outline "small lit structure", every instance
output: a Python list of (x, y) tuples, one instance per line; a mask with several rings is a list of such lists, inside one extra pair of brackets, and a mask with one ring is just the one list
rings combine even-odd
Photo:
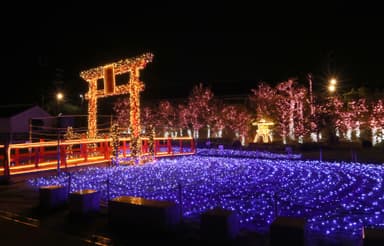
[(143, 232), (158, 233), (170, 232), (181, 222), (181, 215), (180, 206), (176, 203), (172, 201), (158, 200), (147, 199), (142, 197), (124, 196), (120, 196), (109, 200), (108, 203), (108, 219), (110, 226), (117, 230), (121, 229), (126, 230), (127, 228), (132, 231), (140, 232), (139, 235)]
[(48, 186), (43, 186), (39, 187), (39, 204), (40, 208), (47, 210), (52, 210), (61, 207), (65, 206), (67, 203), (68, 198), (68, 194), (67, 187), (66, 187), (62, 185), (46, 185)]
[(99, 191), (91, 189), (82, 189), (84, 190), (80, 190), (73, 192), (72, 191), (69, 195), (69, 206), (70, 214), (73, 215), (78, 216), (86, 215), (99, 212), (100, 208), (100, 204), (101, 194)]
[(270, 127), (271, 126), (275, 124), (272, 122), (268, 122), (264, 119), (261, 119), (261, 120), (257, 122), (253, 122), (252, 125), (256, 125), (257, 127), (256, 134), (253, 142), (256, 144), (261, 137), (263, 143), (268, 143), (272, 142), (272, 133)]

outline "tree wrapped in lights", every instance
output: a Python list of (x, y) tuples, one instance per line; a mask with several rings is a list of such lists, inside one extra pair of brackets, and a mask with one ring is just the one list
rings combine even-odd
[(275, 104), (277, 116), (276, 118), (277, 122), (276, 127), (277, 132), (279, 132), (283, 142), (285, 145), (287, 142), (287, 138), (289, 135), (291, 119), (290, 104), (290, 100), (281, 95), (277, 95), (279, 96), (276, 96), (276, 100)]
[(148, 148), (149, 154), (151, 158), (154, 158), (155, 152), (154, 140), (155, 136), (155, 132), (154, 128), (152, 124), (148, 124), (147, 127), (146, 132), (148, 136)]
[[(368, 117), (368, 112), (369, 112), (365, 98), (361, 98), (356, 101), (354, 101), (350, 102), (349, 106), (351, 111), (354, 112), (352, 119), (353, 123), (353, 128), (355, 132), (355, 136), (356, 138), (360, 138), (361, 132), (362, 129), (366, 128), (365, 125), (369, 126), (368, 121), (369, 115)], [(364, 138), (370, 138), (370, 136), (364, 136)], [(365, 134), (368, 135), (372, 135), (370, 134)]]
[[(279, 108), (280, 114), (283, 111), (285, 111), (284, 115), (285, 117), (281, 123), (288, 124), (288, 135), (291, 140), (295, 140), (295, 136), (298, 134), (295, 134), (295, 119), (299, 119), (302, 124), (303, 118), (303, 104), (305, 92), (303, 89), (299, 90), (296, 84), (297, 84), (295, 79), (288, 79), (288, 80), (280, 83), (276, 86), (277, 92), (280, 96), (279, 97), (280, 101), (279, 106), (282, 108)], [(303, 129), (303, 127), (299, 127), (299, 129)], [(300, 105), (301, 107), (296, 107)], [(282, 136), (285, 137), (285, 134)], [(283, 122), (286, 121), (288, 122)]]
[(114, 104), (113, 108), (117, 118), (117, 123), (121, 129), (128, 129), (130, 124), (130, 116), (129, 118), (130, 112), (130, 107), (129, 98), (119, 98)]
[(337, 99), (341, 105), (337, 108), (341, 108), (340, 109), (338, 113), (338, 117), (336, 118), (336, 122), (335, 126), (337, 131), (337, 134), (340, 139), (345, 139), (343, 140), (351, 141), (352, 132), (353, 124), (353, 116), (354, 112), (352, 112), (348, 106), (350, 104), (342, 102), (341, 101)]
[(375, 145), (383, 141), (384, 125), (384, 105), (383, 101), (379, 99), (380, 100), (378, 100), (372, 104), (372, 112), (370, 115), (369, 121), (369, 125), (371, 129), (372, 135), (372, 145)]
[[(187, 130), (190, 131), (189, 118), (189, 113), (188, 108), (184, 105), (178, 105), (178, 119), (180, 130), (179, 128), (180, 136), (183, 136), (183, 128), (185, 129), (189, 129)], [(188, 135), (191, 136), (190, 132), (188, 132)]]
[(304, 137), (310, 133), (310, 118), (308, 117), (304, 117), (304, 115), (310, 115), (311, 113), (311, 105), (309, 101), (306, 101), (307, 95), (307, 91), (306, 89), (302, 87), (298, 87), (299, 88), (296, 88), (295, 96), (295, 100), (294, 123), (294, 130), (295, 138), (301, 143), (303, 143), (304, 139)]
[[(223, 129), (225, 128), (225, 124), (224, 115), (226, 115), (221, 112), (224, 108), (223, 102), (218, 99), (216, 99), (211, 103), (208, 117), (208, 124), (210, 128), (208, 128), (208, 130), (212, 129), (213, 131), (214, 137), (221, 138), (222, 136)], [(211, 134), (208, 134), (207, 138), (209, 138)]]
[[(370, 117), (368, 114), (368, 109), (365, 99), (352, 100), (344, 104), (338, 97), (333, 97), (329, 103), (325, 104), (329, 114), (322, 117), (326, 120), (327, 125), (332, 127), (336, 129), (337, 135), (343, 138), (348, 141), (353, 141), (353, 138), (360, 138), (360, 131), (362, 127), (367, 131), (370, 126), (371, 126), (369, 121)], [(328, 120), (330, 116), (335, 122)], [(367, 137), (370, 138), (371, 136)]]
[(188, 110), (186, 116), (188, 123), (186, 124), (192, 126), (193, 130), (193, 138), (199, 138), (199, 131), (203, 126), (207, 125), (207, 119), (206, 117), (209, 113), (209, 106), (214, 96), (212, 91), (208, 88), (205, 88), (202, 83), (194, 87), (191, 94), (188, 99), (188, 103), (187, 108)]
[(163, 131), (164, 137), (168, 137), (169, 135), (174, 136), (176, 135), (177, 115), (175, 107), (167, 100), (164, 100), (160, 101), (157, 115), (157, 119), (158, 123), (157, 124), (161, 129)]
[(145, 121), (145, 125), (152, 125), (152, 128), (155, 129), (154, 127), (156, 123), (156, 116), (154, 112), (150, 107), (146, 106), (141, 111), (141, 118), (144, 123)]
[[(309, 133), (310, 125), (310, 119), (304, 117), (305, 112), (310, 115), (310, 103), (305, 100), (307, 96), (307, 90), (304, 88), (297, 85), (296, 79), (288, 79), (288, 80), (280, 83), (274, 88), (263, 82), (259, 84), (257, 89), (252, 89), (253, 95), (250, 96), (250, 101), (255, 105), (256, 115), (256, 119), (262, 119), (267, 117), (277, 123), (275, 129), (283, 139), (283, 143), (287, 143), (287, 138), (290, 140), (297, 140), (300, 142), (304, 142), (304, 136)], [(315, 124), (312, 124), (312, 128), (316, 128)]]
[[(68, 126), (70, 127), (67, 127), (66, 132), (64, 135), (64, 139), (67, 140), (72, 140), (78, 138), (79, 138), (78, 134), (75, 134), (72, 126)], [(70, 158), (73, 154), (73, 145), (67, 145), (66, 149), (66, 153)]]
[(225, 120), (225, 125), (235, 133), (235, 137), (240, 140), (241, 144), (244, 145), (245, 143), (245, 139), (247, 138), (248, 134), (249, 127), (251, 123), (251, 117), (250, 115), (245, 108), (238, 106), (228, 105), (230, 106), (225, 106), (222, 112), (223, 112), (223, 116)]
[(315, 126), (315, 130), (317, 134), (319, 140), (319, 134), (323, 132), (330, 143), (335, 143), (333, 142), (338, 141), (337, 130), (340, 125), (341, 116), (343, 111), (343, 103), (338, 97), (334, 96), (335, 97), (330, 97), (323, 100), (318, 100), (315, 104), (315, 111), (312, 118), (312, 122)]
[(256, 116), (257, 119), (262, 119), (268, 116), (268, 118), (272, 118), (274, 121), (276, 118), (276, 109), (275, 105), (276, 101), (276, 93), (277, 93), (276, 89), (272, 87), (264, 82), (262, 82), (258, 85), (258, 89), (253, 89), (251, 90), (253, 94), (249, 97), (251, 103), (255, 106)]

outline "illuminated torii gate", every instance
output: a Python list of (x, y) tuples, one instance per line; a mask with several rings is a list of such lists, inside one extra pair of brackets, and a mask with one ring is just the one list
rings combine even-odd
[[(97, 132), (97, 99), (105, 97), (123, 94), (129, 94), (130, 106), (130, 126), (132, 137), (137, 143), (130, 143), (135, 145), (140, 150), (140, 133), (141, 129), (140, 124), (140, 97), (139, 93), (144, 89), (144, 83), (139, 80), (140, 74), (140, 70), (145, 68), (147, 63), (152, 62), (153, 54), (149, 53), (146, 53), (140, 56), (124, 60), (87, 70), (80, 73), (80, 76), (89, 83), (89, 90), (85, 95), (85, 99), (89, 100), (88, 105), (88, 138), (96, 138)], [(115, 75), (125, 74), (126, 73), (130, 73), (130, 78), (128, 84), (116, 85), (115, 80)], [(97, 82), (100, 78), (104, 80), (104, 89), (97, 89)]]

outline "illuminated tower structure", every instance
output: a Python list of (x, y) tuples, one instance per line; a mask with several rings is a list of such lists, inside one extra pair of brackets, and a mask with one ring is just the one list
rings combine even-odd
[[(79, 74), (83, 79), (89, 83), (89, 90), (85, 95), (85, 99), (88, 100), (88, 138), (97, 138), (97, 99), (100, 98), (123, 94), (129, 94), (130, 110), (130, 129), (132, 130), (131, 134), (131, 146), (136, 146), (138, 151), (141, 149), (140, 136), (141, 129), (140, 120), (140, 93), (144, 88), (144, 83), (140, 81), (140, 70), (146, 67), (147, 63), (152, 62), (153, 54), (149, 53), (146, 53), (142, 55), (132, 58), (121, 60), (113, 63), (83, 71)], [(129, 79), (128, 84), (116, 85), (115, 79), (115, 75), (119, 75), (129, 73)], [(97, 89), (97, 82), (99, 79), (103, 79), (104, 85), (104, 89)], [(136, 141), (134, 144), (132, 140)]]

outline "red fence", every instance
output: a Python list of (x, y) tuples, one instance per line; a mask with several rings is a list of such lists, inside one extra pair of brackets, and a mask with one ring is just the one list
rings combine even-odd
[[(47, 141), (41, 140), (40, 142), (32, 143), (13, 144), (5, 145), (0, 145), (0, 149), (3, 154), (0, 154), (0, 176), (7, 176), (11, 175), (57, 169), (98, 164), (111, 161), (112, 155), (111, 138), (97, 139)], [(176, 138), (154, 138), (153, 158), (195, 154), (195, 144), (193, 139), (189, 137), (180, 137)], [(130, 138), (120, 138), (119, 157), (130, 157)], [(150, 155), (149, 138), (141, 138), (141, 156), (146, 157)]]

